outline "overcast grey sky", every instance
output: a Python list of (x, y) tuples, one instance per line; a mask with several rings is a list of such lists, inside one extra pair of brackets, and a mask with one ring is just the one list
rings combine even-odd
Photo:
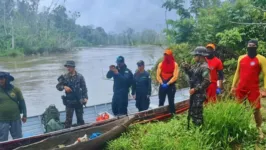
[[(74, 11), (78, 11), (81, 13), (81, 17), (77, 21), (78, 24), (85, 25), (89, 25), (100, 26), (104, 28), (107, 32), (114, 31), (119, 32), (129, 27), (130, 27), (136, 30), (142, 30), (146, 28), (152, 29), (161, 30), (165, 27), (165, 9), (161, 7), (164, 0), (66, 0), (65, 5), (68, 10)], [(52, 0), (40, 0), (40, 10), (44, 6), (48, 6), (51, 4)], [(175, 12), (167, 12), (167, 18), (175, 19), (177, 17)], [(53, 0), (54, 1), (59, 1), (59, 3), (63, 3), (64, 0)]]

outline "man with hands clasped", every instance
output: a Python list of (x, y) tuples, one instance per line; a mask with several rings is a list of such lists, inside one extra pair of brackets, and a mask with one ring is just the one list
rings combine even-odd
[(168, 48), (169, 49), (166, 49), (164, 53), (164, 57), (163, 61), (158, 64), (157, 71), (157, 80), (160, 84), (159, 91), (159, 106), (164, 106), (166, 95), (168, 96), (169, 110), (172, 115), (175, 114), (175, 104), (174, 104), (176, 89), (175, 84), (178, 77), (178, 65), (175, 61), (172, 50)]

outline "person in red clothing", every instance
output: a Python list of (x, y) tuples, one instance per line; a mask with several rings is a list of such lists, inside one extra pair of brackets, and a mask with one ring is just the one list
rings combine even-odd
[(260, 110), (261, 106), (260, 100), (261, 96), (259, 84), (259, 76), (261, 72), (262, 71), (264, 75), (264, 89), (262, 93), (263, 94), (265, 93), (266, 85), (266, 59), (264, 56), (257, 54), (258, 42), (257, 40), (250, 40), (248, 43), (247, 50), (247, 54), (239, 57), (236, 71), (234, 77), (232, 85), (232, 89), (231, 91), (235, 96), (239, 102), (243, 101), (247, 98), (249, 102), (254, 108), (254, 116), (258, 130), (259, 130), (260, 136), (262, 139), (264, 136), (262, 130), (261, 131), (262, 118)]
[(178, 65), (175, 60), (171, 49), (166, 49), (164, 53), (164, 60), (158, 64), (157, 71), (157, 80), (160, 84), (159, 91), (159, 106), (163, 106), (165, 102), (166, 95), (168, 96), (169, 110), (172, 115), (176, 114), (175, 113), (175, 105), (174, 103), (176, 90), (175, 83), (178, 77)]
[[(223, 65), (221, 60), (215, 56), (215, 45), (213, 44), (208, 44), (206, 47), (209, 53), (209, 55), (206, 60), (207, 60), (208, 65), (210, 70), (211, 83), (208, 88), (207, 91), (207, 99), (205, 102), (205, 103), (212, 102), (216, 102), (216, 96), (217, 94), (221, 94), (221, 90), (223, 89), (223, 82), (224, 76), (223, 69)], [(217, 88), (217, 82), (219, 79), (219, 84)]]

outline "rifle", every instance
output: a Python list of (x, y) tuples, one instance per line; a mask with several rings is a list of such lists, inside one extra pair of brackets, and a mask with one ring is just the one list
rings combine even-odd
[[(190, 95), (189, 104), (189, 108), (188, 115), (187, 120), (188, 118), (188, 126), (187, 124), (188, 131), (190, 129), (190, 125), (191, 113), (192, 109), (191, 111), (193, 103), (192, 98), (192, 96), (195, 94), (191, 94), (193, 95)], [(193, 80), (191, 80), (191, 77), (189, 81), (190, 89), (192, 89), (194, 87), (193, 82)]]
[[(190, 128), (190, 123), (191, 115), (191, 111), (193, 103), (192, 98), (193, 95), (190, 95), (189, 100), (189, 109), (187, 118), (188, 124), (187, 125), (188, 131)], [(189, 77), (189, 81), (187, 80), (188, 85), (189, 83), (190, 89), (194, 88), (194, 81), (192, 76), (193, 75), (189, 73), (187, 69), (183, 68), (188, 77)]]
[(58, 80), (61, 84), (62, 82), (64, 86), (67, 86), (73, 91), (69, 94), (66, 93), (66, 96), (64, 95), (61, 97), (63, 101), (64, 105), (67, 105), (68, 101), (67, 103), (67, 100), (75, 98), (73, 99), (75, 99), (79, 102), (77, 103), (81, 103), (86, 107), (86, 104), (82, 103), (81, 101), (81, 96), (80, 98), (81, 93), (81, 89), (80, 91), (79, 86), (78, 88), (74, 88), (74, 85), (70, 83), (68, 83), (63, 75), (61, 75), (58, 79)]

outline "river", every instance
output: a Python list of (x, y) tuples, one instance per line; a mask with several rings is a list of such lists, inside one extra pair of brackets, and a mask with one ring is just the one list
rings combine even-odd
[(74, 60), (76, 63), (76, 70), (83, 75), (86, 81), (89, 99), (87, 106), (110, 102), (112, 97), (113, 91), (112, 92), (113, 81), (105, 79), (105, 77), (110, 65), (115, 64), (117, 56), (121, 55), (125, 57), (125, 61), (129, 69), (131, 69), (134, 73), (137, 68), (136, 63), (139, 60), (144, 60), (146, 64), (146, 68), (150, 69), (162, 55), (163, 49), (159, 47), (149, 46), (143, 46), (139, 47), (109, 47), (85, 48), (79, 51), (75, 51), (70, 53), (64, 53), (41, 56), (31, 56), (11, 58), (0, 58), (0, 70), (10, 72), (15, 78), (14, 84), (21, 89), (27, 106), (28, 116), (38, 115), (43, 113), (45, 109), (51, 104), (55, 104), (60, 111), (65, 109), (61, 99), (62, 92), (57, 91), (55, 87), (57, 83), (57, 78), (62, 74), (66, 73), (66, 69), (63, 66), (66, 60)]

